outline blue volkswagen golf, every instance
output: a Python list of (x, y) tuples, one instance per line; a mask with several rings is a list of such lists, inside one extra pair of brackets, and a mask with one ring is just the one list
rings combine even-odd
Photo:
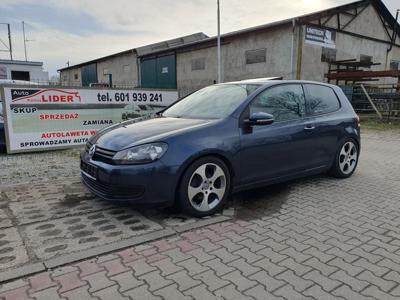
[(352, 175), (356, 168), (360, 152), (360, 128), (359, 119), (340, 87), (314, 82), (303, 81), (261, 80), (257, 79), (213, 85), (202, 89), (184, 98), (160, 112), (155, 118), (139, 121), (135, 120), (123, 122), (102, 130), (90, 139), (81, 155), (81, 171), (83, 183), (95, 194), (108, 200), (164, 205), (178, 204), (185, 212), (198, 217), (210, 215), (221, 209), (231, 193), (301, 177), (322, 173), (328, 173), (335, 177), (346, 178)]

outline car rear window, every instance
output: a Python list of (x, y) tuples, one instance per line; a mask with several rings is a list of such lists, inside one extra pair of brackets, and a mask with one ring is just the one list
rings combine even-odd
[(325, 86), (321, 85), (309, 84), (305, 84), (305, 88), (307, 92), (307, 109), (310, 115), (316, 115), (328, 113), (336, 111), (340, 108), (340, 103), (338, 98), (332, 88)]

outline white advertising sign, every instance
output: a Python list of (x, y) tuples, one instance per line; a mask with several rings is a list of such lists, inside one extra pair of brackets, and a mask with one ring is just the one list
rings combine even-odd
[(336, 48), (336, 32), (331, 30), (324, 29), (316, 26), (307, 25), (306, 28), (305, 39), (306, 43), (320, 46), (328, 48)]
[(178, 100), (178, 91), (158, 90), (144, 90), (140, 89), (132, 90), (100, 89), (82, 89), (43, 87), (25, 87), (5, 86), (0, 89), (0, 96), (3, 100), (3, 105), (5, 120), (7, 147), (9, 153), (23, 152), (70, 147), (85, 144), (89, 138), (102, 128), (129, 119), (150, 115)]

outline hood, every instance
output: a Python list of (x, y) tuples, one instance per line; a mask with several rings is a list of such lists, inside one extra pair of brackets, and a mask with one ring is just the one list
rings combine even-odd
[(111, 150), (118, 151), (133, 146), (145, 143), (160, 141), (162, 139), (174, 134), (187, 131), (215, 121), (214, 120), (187, 119), (162, 117), (163, 118), (156, 118), (133, 123), (129, 121), (118, 124), (101, 131), (91, 138), (91, 142), (96, 144), (100, 147)]

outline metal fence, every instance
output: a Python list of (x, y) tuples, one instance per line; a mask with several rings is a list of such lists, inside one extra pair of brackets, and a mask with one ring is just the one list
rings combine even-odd
[(386, 85), (366, 85), (342, 86), (344, 92), (351, 102), (354, 108), (357, 113), (368, 114), (372, 117), (388, 121), (400, 121), (400, 85), (396, 84)]

